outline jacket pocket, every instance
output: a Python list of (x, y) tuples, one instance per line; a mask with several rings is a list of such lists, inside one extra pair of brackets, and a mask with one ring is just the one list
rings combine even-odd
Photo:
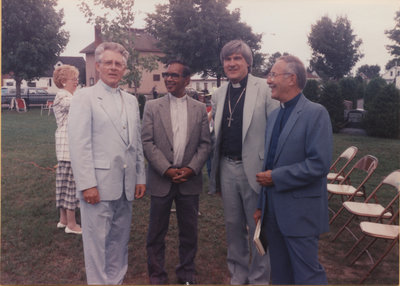
[(94, 167), (97, 169), (110, 169), (110, 161), (104, 160), (94, 160)]

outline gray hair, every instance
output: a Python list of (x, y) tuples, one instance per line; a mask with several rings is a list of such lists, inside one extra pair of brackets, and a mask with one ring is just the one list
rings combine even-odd
[(277, 59), (277, 61), (282, 61), (286, 63), (287, 64), (287, 68), (286, 72), (289, 72), (295, 74), (297, 79), (297, 84), (300, 89), (303, 90), (306, 84), (306, 70), (304, 65), (298, 57), (290, 55), (286, 55), (288, 56), (282, 56)]
[(225, 44), (220, 53), (220, 59), (222, 64), (226, 58), (231, 55), (235, 53), (241, 54), (242, 55), (249, 66), (249, 71), (250, 73), (252, 67), (253, 61), (253, 57), (252, 52), (250, 48), (246, 43), (241, 40), (233, 40)]
[(113, 42), (103, 42), (96, 48), (95, 53), (95, 61), (100, 64), (104, 51), (109, 50), (120, 53), (123, 57), (125, 66), (127, 63), (127, 62), (129, 55), (128, 51), (120, 44)]

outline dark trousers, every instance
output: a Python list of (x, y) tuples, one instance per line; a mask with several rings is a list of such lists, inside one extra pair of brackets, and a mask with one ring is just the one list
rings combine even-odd
[(315, 285), (320, 285), (327, 284), (327, 279), (325, 271), (318, 259), (318, 236), (295, 237), (285, 236), (281, 233), (275, 217), (270, 215), (266, 214), (263, 221), (263, 231), (266, 231), (269, 248), (271, 267), (271, 280), (272, 284), (288, 285), (292, 284)]
[(168, 231), (170, 216), (170, 212), (173, 201), (175, 201), (176, 210), (179, 232), (179, 256), (180, 262), (176, 269), (177, 278), (182, 281), (195, 282), (195, 265), (194, 261), (197, 250), (197, 233), (199, 201), (199, 195), (182, 195), (179, 191), (179, 185), (173, 183), (171, 189), (167, 196), (163, 197), (151, 196), (151, 203), (149, 228), (147, 238), (147, 245), (148, 271), (151, 284), (168, 284), (168, 276), (164, 268), (165, 260), (165, 237)]

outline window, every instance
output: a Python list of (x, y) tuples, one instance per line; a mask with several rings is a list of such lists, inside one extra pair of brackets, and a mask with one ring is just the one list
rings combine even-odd
[(29, 87), (36, 87), (36, 83), (34, 82), (28, 82), (27, 85)]
[(393, 71), (390, 71), (390, 76), (393, 76)]
[(200, 90), (200, 83), (198, 82), (196, 82), (196, 90)]
[(204, 83), (204, 90), (208, 90), (208, 83)]
[(52, 80), (53, 79), (49, 78), (49, 83), (48, 84), (50, 88), (52, 85)]
[(160, 74), (154, 74), (153, 77), (153, 81), (160, 81), (160, 77), (161, 79)]

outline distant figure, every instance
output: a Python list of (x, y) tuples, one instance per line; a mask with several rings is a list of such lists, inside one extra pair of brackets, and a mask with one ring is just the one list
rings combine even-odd
[(152, 91), (153, 99), (157, 99), (158, 97), (158, 93), (156, 89), (156, 87), (155, 85), (152, 89)]
[(279, 100), (282, 105), (270, 115), (266, 130), (264, 171), (257, 174), (257, 182), (263, 187), (259, 197), (258, 208), (254, 215), (255, 222), (262, 218), (262, 229), (268, 242), (271, 262), (271, 276), (272, 284), (318, 284), (327, 284), (327, 277), (324, 269), (318, 260), (318, 240), (320, 234), (329, 230), (328, 218), (327, 175), (329, 171), (332, 152), (332, 128), (328, 112), (324, 107), (305, 98), (302, 91), (306, 83), (306, 71), (304, 65), (297, 57), (291, 56), (279, 57), (267, 77), (267, 81), (272, 91), (272, 98)]
[(163, 75), (168, 94), (158, 99), (147, 102), (144, 113), (143, 122), (142, 138), (144, 153), (148, 163), (148, 172), (147, 185), (151, 198), (150, 219), (146, 246), (147, 250), (149, 279), (151, 284), (168, 284), (168, 275), (164, 268), (165, 260), (165, 239), (168, 229), (172, 203), (175, 202), (179, 231), (179, 264), (176, 268), (178, 283), (187, 285), (196, 283), (195, 257), (197, 250), (197, 244), (199, 196), (202, 190), (202, 170), (211, 149), (209, 127), (205, 105), (189, 97), (185, 92), (185, 87), (190, 83), (190, 70), (185, 64), (179, 61), (171, 61)]
[(111, 42), (104, 42), (97, 47), (95, 51), (96, 70), (100, 73), (100, 80), (93, 86), (79, 90), (72, 100), (69, 117), (69, 131), (71, 159), (72, 166), (77, 186), (77, 196), (80, 200), (83, 235), (83, 245), (87, 280), (88, 284), (122, 284), (128, 265), (128, 244), (132, 219), (132, 200), (143, 198), (145, 191), (145, 169), (140, 132), (141, 128), (138, 103), (135, 97), (121, 90), (118, 86), (125, 72), (127, 60), (129, 55), (125, 48), (119, 44)]
[(80, 225), (76, 223), (75, 211), (79, 206), (79, 201), (76, 197), (76, 187), (71, 166), (68, 139), (68, 116), (71, 100), (78, 84), (79, 71), (76, 67), (69, 65), (63, 65), (56, 68), (53, 74), (53, 81), (60, 90), (57, 93), (52, 107), (57, 123), (57, 128), (55, 133), (56, 151), (57, 159), (58, 163), (56, 171), (56, 206), (60, 212), (60, 219), (56, 228), (64, 228), (66, 233), (77, 234), (81, 234), (82, 232)]
[[(261, 171), (264, 155), (264, 135), (267, 119), (272, 111), (278, 107), (278, 101), (271, 99), (270, 90), (264, 80), (253, 76), (249, 74), (253, 61), (252, 52), (249, 46), (242, 41), (234, 40), (226, 44), (221, 50), (220, 57), (226, 76), (230, 80), (212, 94), (214, 120), (215, 144), (210, 183), (216, 184), (215, 190), (221, 189), (224, 209), (228, 248), (227, 259), (228, 267), (231, 277), (230, 284), (269, 284), (269, 258), (268, 253), (264, 256), (259, 255), (251, 240), (256, 226), (252, 217), (257, 204), (258, 194), (261, 188), (256, 181), (256, 174)], [(251, 253), (249, 248), (251, 244)]]

